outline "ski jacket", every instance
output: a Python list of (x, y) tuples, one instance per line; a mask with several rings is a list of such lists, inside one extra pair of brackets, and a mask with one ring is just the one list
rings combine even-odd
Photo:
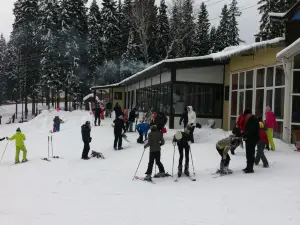
[(183, 122), (185, 124), (189, 123), (188, 122), (188, 113), (186, 109), (182, 114), (179, 122), (180, 126), (182, 123)]
[(223, 157), (225, 157), (228, 153), (230, 149), (234, 149), (237, 147), (231, 143), (233, 143), (232, 140), (232, 138), (234, 137), (230, 136), (229, 137), (219, 140), (216, 145), (216, 148), (220, 150), (223, 150)]
[(165, 144), (165, 141), (161, 132), (159, 132), (156, 128), (155, 130), (151, 130), (151, 131), (148, 136), (148, 141), (144, 148), (150, 147), (150, 152), (157, 152), (161, 150), (161, 146)]
[(143, 134), (149, 133), (148, 132), (150, 128), (150, 124), (148, 123), (144, 123), (146, 122), (142, 123), (141, 123), (136, 126), (136, 129)]
[(82, 135), (82, 139), (84, 143), (90, 143), (91, 141), (90, 132), (91, 132), (90, 128), (86, 125), (84, 125), (86, 124), (82, 125), (81, 130)]
[(270, 128), (273, 129), (276, 125), (276, 118), (274, 113), (270, 111), (271, 112), (267, 112), (265, 113), (266, 117), (266, 122), (265, 124), (266, 128)]
[(166, 125), (168, 120), (166, 116), (162, 113), (159, 113), (156, 117), (154, 123), (156, 125), (158, 129), (159, 130), (160, 130)]
[(95, 113), (95, 117), (100, 117), (101, 112), (101, 108), (98, 106), (94, 109)]
[(243, 133), (245, 121), (245, 116), (246, 115), (243, 114), (239, 115), (237, 122), (237, 126), (239, 129), (241, 133)]
[(124, 109), (124, 122), (127, 123), (128, 121), (128, 109)]
[(58, 125), (62, 123), (62, 121), (58, 116), (56, 117), (55, 117), (53, 121), (55, 125)]
[(264, 144), (269, 145), (269, 143), (266, 131), (265, 131), (263, 122), (259, 122), (260, 130), (260, 138), (259, 142), (262, 143), (266, 143)]
[(136, 110), (134, 109), (130, 112), (129, 117), (129, 122), (134, 122), (137, 117), (136, 112)]
[(189, 134), (185, 132), (181, 132), (182, 134), (182, 138), (179, 140), (176, 139), (174, 135), (173, 139), (173, 143), (177, 143), (177, 146), (180, 148), (184, 148), (189, 147), (189, 143), (187, 142), (191, 141), (191, 138)]
[(114, 110), (116, 118), (118, 118), (121, 114), (122, 116), (122, 111), (120, 106), (118, 105), (117, 104), (114, 108)]
[(26, 139), (25, 135), (24, 134), (20, 132), (16, 132), (16, 134), (15, 134), (10, 138), (7, 140), (15, 140), (15, 143), (17, 147), (22, 147), (24, 146), (24, 142)]
[(122, 130), (124, 130), (124, 134), (126, 132), (124, 124), (124, 119), (119, 118), (124, 116), (119, 116), (118, 118), (113, 121), (114, 125), (114, 133), (117, 134), (122, 134)]
[(246, 139), (246, 142), (251, 142), (252, 144), (256, 144), (260, 139), (260, 131), (259, 122), (255, 115), (250, 114), (248, 116), (247, 114), (245, 118), (244, 131), (243, 135)]
[(196, 114), (193, 110), (193, 107), (192, 106), (188, 106), (189, 111), (188, 112), (188, 124), (194, 127), (196, 126)]
[(112, 108), (112, 103), (108, 102), (106, 105), (106, 109), (111, 110)]

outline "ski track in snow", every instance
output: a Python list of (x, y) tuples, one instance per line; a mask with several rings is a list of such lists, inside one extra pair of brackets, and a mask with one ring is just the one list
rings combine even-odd
[[(246, 175), (240, 171), (246, 166), (245, 153), (243, 149), (237, 149), (237, 156), (232, 156), (230, 166), (234, 174), (216, 179), (211, 177), (218, 167), (220, 158), (215, 148), (215, 142), (229, 134), (219, 129), (212, 130), (204, 127), (195, 131), (196, 143), (192, 145), (192, 150), (197, 181), (193, 182), (184, 177), (176, 184), (173, 177), (154, 179), (156, 185), (132, 180), (135, 171), (143, 151), (143, 146), (136, 143), (138, 133), (128, 133), (128, 138), (132, 143), (123, 142), (124, 150), (120, 151), (113, 151), (113, 131), (111, 118), (104, 120), (101, 127), (92, 127), (92, 137), (91, 150), (102, 152), (106, 159), (99, 159), (93, 158), (88, 161), (81, 161), (82, 144), (80, 126), (86, 119), (94, 121), (88, 113), (83, 111), (51, 113), (46, 111), (33, 120), (27, 123), (0, 126), (0, 137), (11, 136), (15, 133), (16, 128), (20, 126), (27, 138), (26, 144), (29, 162), (25, 164), (12, 166), (15, 152), (14, 142), (10, 142), (0, 167), (0, 225), (100, 225), (155, 225), (300, 225), (300, 219), (300, 154), (293, 151), (292, 147), (276, 139), (277, 152), (265, 151), (271, 167), (265, 170), (261, 165), (255, 167), (255, 173)], [(52, 125), (53, 114), (58, 114), (66, 123), (61, 125), (62, 132), (53, 134), (54, 154), (65, 159), (51, 159), (50, 163), (39, 159), (47, 156), (47, 137)], [(174, 131), (169, 130), (166, 136), (166, 145), (162, 147), (162, 161), (167, 172), (172, 173), (172, 166), (173, 146), (171, 142)], [(144, 176), (148, 161), (149, 151), (147, 148), (137, 175)], [(1, 141), (0, 146), (0, 154), (2, 154), (7, 141)], [(174, 170), (178, 167), (178, 153), (176, 149)], [(189, 169), (192, 175), (192, 163)]]

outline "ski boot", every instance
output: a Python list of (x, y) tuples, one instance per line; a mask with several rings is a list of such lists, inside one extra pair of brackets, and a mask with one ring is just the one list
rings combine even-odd
[(28, 162), (28, 160), (27, 159), (23, 159), (22, 162), (23, 163)]
[(123, 147), (119, 147), (118, 150), (123, 150)]
[(178, 167), (178, 174), (177, 172), (178, 177), (181, 177), (182, 173), (182, 166), (180, 164)]
[(118, 150), (117, 147), (114, 147), (114, 150)]
[(185, 165), (185, 168), (184, 173), (186, 176), (190, 176), (189, 167), (189, 165)]
[(265, 164), (267, 165), (263, 165), (263, 168), (269, 168), (269, 164)]
[(15, 164), (19, 164), (20, 162), (19, 161), (15, 161)]
[(222, 173), (227, 175), (229, 174), (232, 174), (232, 170), (229, 169), (228, 166), (225, 166), (222, 172), (224, 172)]
[(145, 175), (147, 176), (143, 179), (146, 181), (150, 181), (151, 183), (152, 180), (151, 175), (147, 174), (149, 175)]
[(91, 158), (87, 157), (84, 157), (83, 160), (89, 160)]
[(160, 172), (154, 176), (158, 178), (159, 178), (167, 176), (166, 175), (166, 173), (164, 172)]

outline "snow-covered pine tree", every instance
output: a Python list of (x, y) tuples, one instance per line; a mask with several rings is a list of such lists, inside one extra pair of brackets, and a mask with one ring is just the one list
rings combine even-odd
[(125, 0), (122, 6), (120, 16), (120, 28), (119, 26), (121, 36), (120, 45), (121, 50), (122, 54), (126, 52), (129, 37), (129, 33), (132, 27), (131, 25), (131, 21), (132, 5), (132, 0)]
[(192, 56), (195, 42), (195, 26), (193, 12), (193, 4), (192, 0), (185, 0), (183, 3), (182, 13), (183, 15), (184, 32), (184, 36), (182, 37), (183, 49), (183, 56)]
[(205, 3), (202, 3), (200, 7), (200, 10), (198, 16), (198, 20), (196, 26), (195, 42), (194, 55), (195, 55), (199, 56), (208, 54), (211, 49), (210, 34), (209, 35), (210, 29), (210, 25), (208, 12), (206, 7)]
[(2, 105), (7, 98), (7, 79), (5, 67), (6, 63), (5, 59), (6, 49), (7, 47), (5, 37), (4, 39), (3, 34), (1, 34), (0, 39), (0, 105)]
[(230, 46), (230, 39), (229, 41), (230, 36), (229, 23), (229, 13), (227, 5), (223, 5), (225, 6), (222, 8), (221, 17), (220, 15), (221, 20), (216, 33), (217, 35), (217, 37), (215, 45), (215, 50), (216, 52), (221, 51), (225, 48), (229, 46)]
[(158, 27), (157, 12), (158, 10), (156, 5), (155, 4), (155, 0), (150, 0), (148, 1), (147, 14), (148, 26), (147, 30), (148, 44), (148, 50), (147, 48), (148, 54), (148, 59), (147, 61), (152, 63), (156, 63), (159, 59), (156, 48), (157, 46)]
[(241, 15), (242, 14), (237, 5), (237, 0), (232, 0), (229, 10), (229, 31), (230, 29), (229, 36), (229, 42), (230, 46), (237, 46), (242, 42), (239, 37), (239, 30), (238, 26), (237, 17), (240, 17)]
[(217, 28), (216, 30), (215, 26), (212, 26), (210, 32), (210, 43), (211, 47), (210, 52), (213, 52), (211, 53), (215, 52), (216, 47), (215, 47), (217, 40)]
[(91, 4), (88, 16), (89, 37), (88, 40), (88, 47), (89, 69), (89, 79), (88, 84), (89, 84), (95, 85), (96, 80), (99, 74), (98, 73), (97, 68), (98, 68), (103, 65), (104, 55), (102, 44), (102, 38), (101, 40), (102, 35), (101, 18), (100, 10), (96, 0), (93, 0), (92, 4)]
[(170, 43), (170, 28), (167, 13), (167, 6), (165, 2), (165, 0), (161, 0), (160, 3), (158, 19), (158, 32), (157, 49), (157, 53), (160, 61), (161, 60), (166, 59), (168, 50)]

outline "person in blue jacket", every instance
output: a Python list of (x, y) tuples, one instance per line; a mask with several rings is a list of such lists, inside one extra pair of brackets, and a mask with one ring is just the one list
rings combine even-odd
[(138, 131), (140, 136), (139, 137), (137, 140), (137, 143), (143, 144), (144, 142), (143, 138), (145, 135), (145, 140), (147, 140), (147, 138), (148, 132), (150, 128), (150, 124), (142, 121), (140, 121), (140, 122), (136, 127), (137, 131)]

